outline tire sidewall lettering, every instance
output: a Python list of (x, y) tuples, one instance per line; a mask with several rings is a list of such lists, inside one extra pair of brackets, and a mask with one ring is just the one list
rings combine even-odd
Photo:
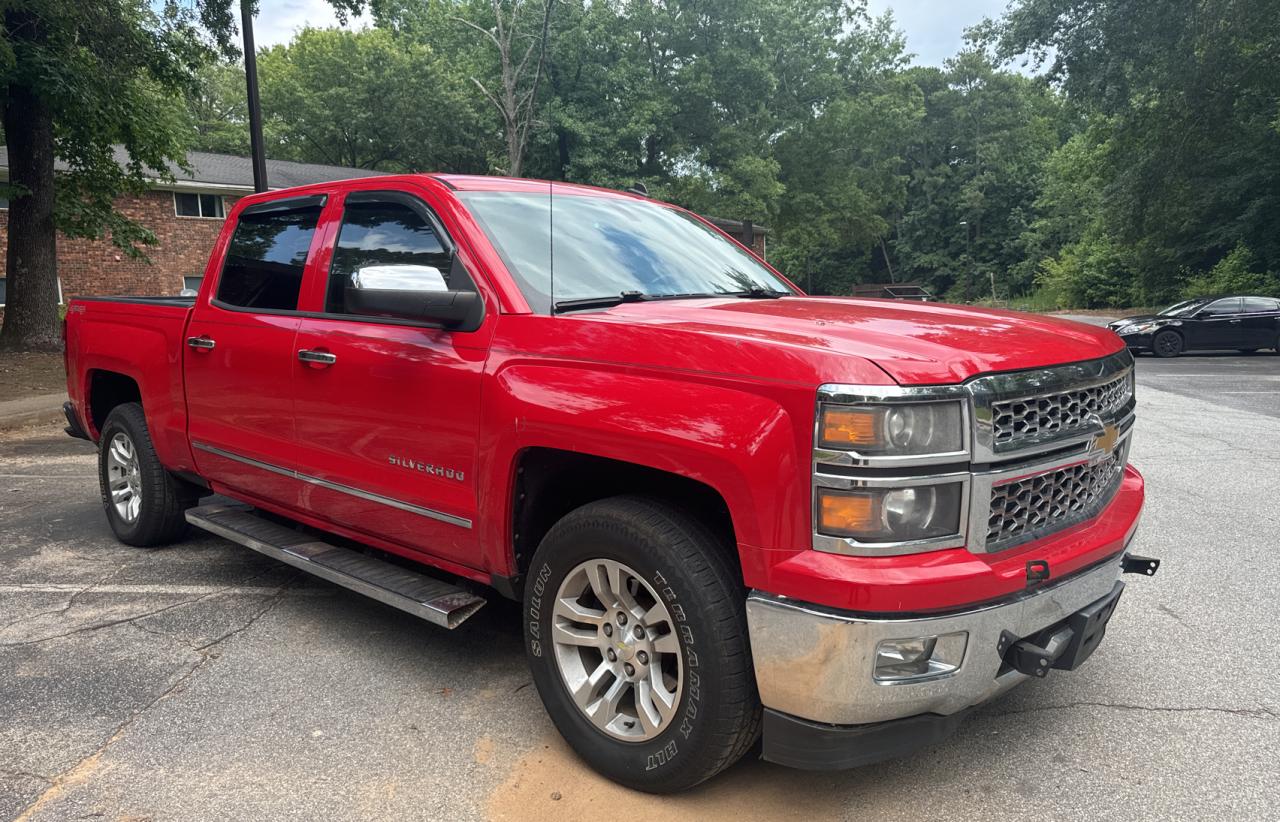
[(527, 623), (529, 635), (529, 649), (531, 656), (542, 658), (541, 616), (542, 600), (546, 590), (546, 584), (552, 573), (550, 563), (544, 563), (540, 569), (532, 584), (527, 615)]

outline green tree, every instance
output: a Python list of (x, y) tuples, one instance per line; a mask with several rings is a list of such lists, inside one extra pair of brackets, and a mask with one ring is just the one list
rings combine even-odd
[(1002, 296), (1022, 293), (1032, 286), (1036, 267), (1027, 264), (1027, 231), (1037, 218), (1036, 202), (1048, 160), (1074, 126), (1062, 99), (1042, 82), (1000, 68), (985, 49), (975, 43), (947, 62), (944, 68), (915, 68), (908, 73), (924, 95), (925, 118), (905, 143), (906, 167), (910, 179), (906, 206), (895, 228), (893, 247), (903, 278), (925, 281), (934, 291), (962, 301), (989, 294), (993, 275)]
[(214, 60), (201, 68), (193, 88), (187, 91), (186, 102), (193, 149), (217, 153), (247, 155), (250, 150), (246, 80), (242, 64)]
[(1016, 0), (999, 28), (1003, 54), (1032, 53), (1048, 67), (1048, 74), (1090, 118), (1103, 220), (1111, 241), (1131, 254), (1130, 275), (1141, 292), (1167, 297), (1176, 294), (1185, 272), (1206, 271), (1239, 247), (1246, 249), (1256, 271), (1280, 271), (1280, 238), (1275, 215), (1280, 212), (1280, 17), (1273, 0), (1152, 0), (1141, 4), (1118, 0)]
[[(182, 97), (193, 94), (200, 69), (217, 53), (233, 56), (234, 18), (242, 5), (234, 0), (5, 0), (0, 6), (0, 114), (8, 146), (10, 179), (3, 189), (10, 202), (7, 259), (7, 303), (0, 347), (11, 349), (58, 349), (56, 236), (106, 237), (129, 254), (138, 255), (155, 237), (113, 207), (117, 196), (143, 190), (151, 179), (171, 177), (169, 163), (182, 165), (191, 135)], [(330, 0), (341, 13), (363, 8), (363, 0)], [(55, 160), (62, 164), (55, 184)]]
[(360, 31), (304, 29), (287, 45), (278, 45), (260, 54), (258, 63), (268, 155), (272, 157), (355, 167), (403, 171), (483, 172), (486, 168), (484, 135), (487, 126), (479, 108), (482, 103), (449, 58), (429, 43), (379, 29)]

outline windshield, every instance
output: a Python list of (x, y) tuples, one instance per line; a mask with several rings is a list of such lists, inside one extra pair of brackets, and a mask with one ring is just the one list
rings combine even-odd
[(1177, 303), (1159, 312), (1157, 316), (1183, 316), (1193, 312), (1203, 306), (1207, 301), (1203, 299), (1195, 299)]
[(657, 203), (610, 196), (550, 193), (508, 192), (459, 192), (459, 196), (485, 232), (535, 311), (551, 312), (553, 302), (562, 307), (571, 301), (618, 297), (629, 292), (632, 298), (772, 292), (794, 293), (787, 284), (747, 252), (688, 214)]

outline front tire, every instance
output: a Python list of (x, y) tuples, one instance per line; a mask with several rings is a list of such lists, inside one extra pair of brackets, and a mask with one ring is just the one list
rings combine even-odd
[(99, 442), (99, 473), (102, 502), (108, 521), (117, 539), (128, 545), (150, 547), (171, 543), (181, 537), (188, 528), (183, 512), (194, 503), (194, 497), (183, 484), (168, 473), (157, 457), (141, 406), (136, 403), (126, 403), (113, 408), (103, 425)]
[(1168, 358), (1177, 357), (1182, 353), (1184, 346), (1183, 338), (1177, 332), (1166, 330), (1156, 334), (1152, 341), (1152, 351), (1157, 357)]
[(596, 771), (627, 787), (654, 794), (685, 790), (710, 778), (740, 759), (759, 736), (761, 710), (752, 667), (745, 614), (745, 590), (726, 556), (726, 548), (704, 524), (675, 507), (648, 498), (623, 496), (590, 503), (566, 515), (544, 538), (532, 560), (524, 597), (526, 648), (533, 679), (550, 717), (568, 744)]

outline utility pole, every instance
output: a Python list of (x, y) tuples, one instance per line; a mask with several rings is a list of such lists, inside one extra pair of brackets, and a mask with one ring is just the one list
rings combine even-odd
[(262, 122), (256, 66), (256, 54), (253, 35), (253, 0), (241, 0), (242, 32), (250, 132), (251, 155), (255, 192), (264, 192), (268, 190)]

